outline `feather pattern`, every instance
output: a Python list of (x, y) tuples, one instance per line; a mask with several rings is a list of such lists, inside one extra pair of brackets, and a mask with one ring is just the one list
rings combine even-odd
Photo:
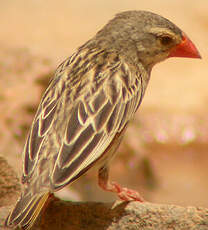
[[(79, 174), (99, 159), (112, 141), (117, 133), (121, 132), (125, 125), (132, 117), (135, 111), (135, 108), (139, 102), (141, 97), (141, 85), (137, 83), (137, 89), (135, 81), (125, 80), (128, 82), (124, 82), (122, 78), (127, 77), (132, 78), (133, 76), (124, 76), (125, 72), (122, 71), (128, 67), (121, 63), (113, 77), (108, 73), (102, 73), (100, 69), (99, 73), (105, 77), (101, 87), (96, 83), (95, 79), (90, 83), (87, 91), (78, 99), (76, 104), (71, 111), (71, 115), (68, 121), (64, 140), (56, 158), (57, 159), (52, 173), (51, 182), (53, 189), (61, 188), (66, 184), (72, 182), (77, 176)], [(129, 86), (130, 82), (135, 89), (136, 97)], [(126, 97), (123, 97), (122, 90), (126, 91)], [(92, 71), (91, 76), (93, 76), (93, 72), (97, 72), (93, 68)], [(100, 77), (94, 74), (94, 78), (100, 79), (98, 78)], [(141, 77), (139, 76), (134, 76), (135, 79)], [(123, 65), (123, 69), (119, 67)]]
[[(77, 52), (59, 66), (55, 74), (55, 78), (51, 82), (43, 97), (31, 129), (24, 151), (24, 167), (23, 182), (27, 182), (34, 185), (38, 189), (43, 183), (52, 190), (56, 190), (71, 182), (84, 172), (90, 166), (100, 158), (112, 141), (117, 133), (121, 132), (124, 127), (132, 117), (141, 100), (143, 93), (141, 82), (141, 74), (135, 71), (127, 64), (115, 53), (107, 53), (102, 50), (92, 50), (81, 47)], [(38, 175), (38, 181), (31, 181), (30, 178), (34, 173)], [(50, 164), (45, 159), (51, 159)], [(48, 171), (41, 170), (46, 167)], [(50, 178), (44, 178), (50, 174)], [(93, 62), (88, 60), (95, 60)]]

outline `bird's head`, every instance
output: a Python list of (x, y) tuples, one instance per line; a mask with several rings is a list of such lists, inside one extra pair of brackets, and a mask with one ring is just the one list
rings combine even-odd
[(180, 57), (199, 58), (201, 57), (198, 51), (195, 46), (185, 34), (178, 27), (168, 20), (156, 14), (150, 12), (144, 11), (128, 11), (117, 14), (101, 31), (99, 31), (97, 35), (98, 41), (102, 36), (102, 45), (109, 47), (116, 50), (121, 53), (129, 59), (131, 58), (135, 63), (139, 60), (146, 68), (152, 68), (155, 64), (164, 60), (169, 57)]

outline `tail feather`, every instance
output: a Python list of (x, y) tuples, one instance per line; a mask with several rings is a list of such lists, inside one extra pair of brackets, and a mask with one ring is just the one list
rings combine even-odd
[(17, 203), (15, 207), (6, 219), (5, 224), (8, 227), (13, 227), (20, 226), (24, 229), (26, 230), (30, 228), (40, 213), (44, 205), (48, 199), (50, 195), (49, 191), (48, 193), (31, 195), (32, 194), (29, 194), (23, 195)]

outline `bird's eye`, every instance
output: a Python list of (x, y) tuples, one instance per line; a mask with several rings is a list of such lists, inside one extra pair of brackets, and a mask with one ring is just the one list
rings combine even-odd
[(161, 39), (160, 40), (161, 44), (166, 46), (171, 44), (173, 41), (173, 39), (169, 36), (163, 36), (159, 38)]

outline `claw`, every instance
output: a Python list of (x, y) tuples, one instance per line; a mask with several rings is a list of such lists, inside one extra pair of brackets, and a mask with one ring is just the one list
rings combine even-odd
[(121, 187), (118, 183), (114, 182), (110, 182), (108, 179), (108, 169), (106, 168), (101, 168), (99, 171), (98, 182), (100, 187), (106, 191), (108, 191), (116, 193), (121, 200), (128, 201), (135, 201), (144, 202), (144, 200), (140, 194), (136, 191), (131, 189)]
[(108, 182), (108, 184), (104, 186), (101, 187), (104, 189), (104, 190), (112, 192), (117, 193), (118, 197), (122, 200), (127, 201), (135, 201), (144, 202), (144, 200), (142, 196), (136, 191), (131, 189), (121, 187), (118, 183), (114, 182)]
[(142, 196), (136, 191), (131, 189), (126, 188), (122, 188), (120, 185), (116, 184), (117, 190), (119, 187), (119, 192), (117, 192), (118, 197), (122, 200), (127, 201), (135, 201), (144, 202), (144, 200)]

